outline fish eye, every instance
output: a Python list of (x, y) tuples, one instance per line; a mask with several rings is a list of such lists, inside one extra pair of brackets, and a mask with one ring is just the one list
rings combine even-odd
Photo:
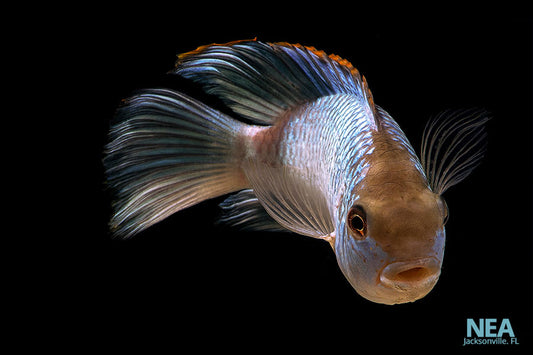
[(361, 240), (366, 237), (366, 215), (363, 208), (358, 205), (354, 205), (350, 210), (347, 217), (347, 223), (352, 236), (356, 239)]

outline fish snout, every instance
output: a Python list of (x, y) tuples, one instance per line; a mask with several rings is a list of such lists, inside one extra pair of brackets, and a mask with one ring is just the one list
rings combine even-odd
[(393, 262), (385, 266), (380, 275), (379, 279), (384, 286), (390, 288), (401, 291), (422, 291), (427, 290), (428, 293), (440, 276), (440, 269), (441, 263), (434, 257), (420, 259), (394, 262)]

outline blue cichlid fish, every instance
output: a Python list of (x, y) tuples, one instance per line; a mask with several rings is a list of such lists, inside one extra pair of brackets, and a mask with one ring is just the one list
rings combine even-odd
[(177, 91), (162, 89), (145, 90), (124, 101), (112, 126), (104, 160), (108, 184), (117, 195), (110, 227), (117, 236), (130, 237), (178, 211), (208, 199), (234, 192), (222, 204), (222, 222), (252, 230), (286, 230), (327, 241), (333, 248), (340, 268), (350, 283), (360, 295), (374, 302), (389, 304), (411, 302), (423, 297), (433, 288), (439, 277), (443, 258), (448, 210), (442, 195), (448, 188), (464, 179), (480, 161), (485, 148), (485, 123), (488, 119), (487, 112), (479, 110), (448, 111), (437, 116), (427, 124), (423, 135), (420, 161), (397, 123), (385, 110), (375, 104), (365, 78), (346, 60), (300, 44), (274, 43), (246, 40), (204, 46), (179, 56), (173, 73), (201, 84), (207, 92), (217, 96), (237, 114), (256, 125), (245, 124)]

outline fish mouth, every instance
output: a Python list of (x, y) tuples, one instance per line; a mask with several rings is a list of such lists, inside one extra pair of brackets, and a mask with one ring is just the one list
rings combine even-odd
[(410, 293), (414, 297), (418, 297), (413, 300), (423, 297), (431, 290), (437, 281), (440, 275), (441, 262), (435, 257), (417, 259), (404, 261), (398, 261), (387, 264), (380, 273), (379, 277), (379, 281), (385, 288), (405, 293)]

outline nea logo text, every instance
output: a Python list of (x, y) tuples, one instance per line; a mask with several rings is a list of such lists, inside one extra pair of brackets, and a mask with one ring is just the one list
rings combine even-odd
[(466, 336), (464, 340), (463, 346), (468, 345), (485, 345), (500, 344), (504, 345), (519, 344), (510, 322), (508, 318), (504, 318), (500, 321), (494, 318), (482, 318), (476, 319), (468, 318), (466, 324)]

